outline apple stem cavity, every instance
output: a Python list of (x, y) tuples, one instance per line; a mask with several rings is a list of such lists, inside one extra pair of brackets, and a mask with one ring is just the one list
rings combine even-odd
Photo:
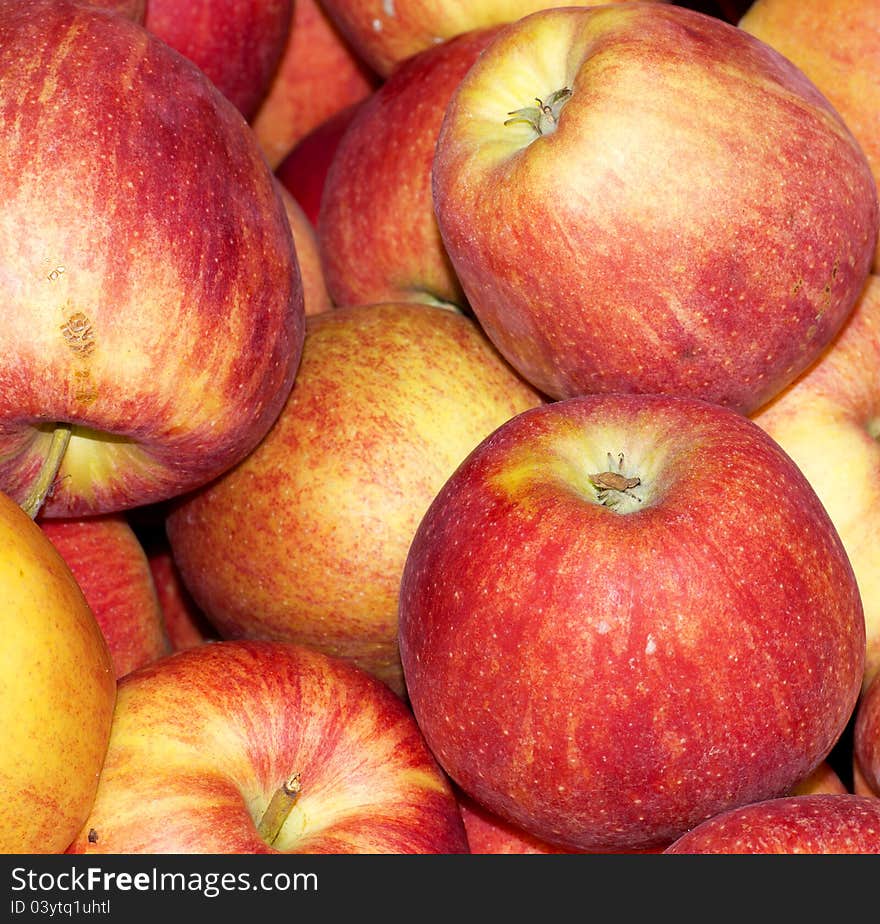
[(643, 501), (633, 490), (641, 485), (641, 478), (637, 475), (628, 476), (624, 474), (624, 455), (621, 451), (618, 455), (616, 465), (610, 451), (607, 455), (608, 461), (608, 470), (588, 475), (589, 479), (596, 492), (596, 498), (602, 505), (619, 512), (628, 512), (638, 507)]
[(301, 775), (298, 771), (285, 781), (274, 793), (257, 826), (258, 833), (269, 845), (273, 845), (278, 836), (283, 825), (297, 801), (301, 790)]
[(555, 91), (545, 100), (535, 98), (536, 106), (525, 107), (508, 113), (510, 117), (504, 122), (505, 126), (516, 123), (523, 122), (528, 123), (538, 136), (550, 134), (556, 129), (560, 114), (565, 105), (572, 95), (572, 91), (568, 86)]
[(51, 494), (56, 478), (71, 437), (72, 427), (68, 424), (56, 424), (48, 451), (39, 472), (36, 480), (21, 506), (31, 519), (35, 519), (47, 497)]

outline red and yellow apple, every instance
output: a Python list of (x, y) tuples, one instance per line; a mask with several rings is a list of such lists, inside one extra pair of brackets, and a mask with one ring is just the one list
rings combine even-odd
[(450, 777), (477, 802), (535, 837), (566, 848), (594, 852), (648, 849), (667, 844), (693, 825), (732, 806), (785, 794), (826, 758), (844, 730), (858, 698), (864, 664), (865, 627), (856, 580), (840, 539), (813, 488), (788, 456), (751, 420), (733, 411), (695, 399), (657, 395), (591, 395), (555, 402), (518, 414), (474, 449), (437, 494), (412, 539), (399, 590), (399, 645), (409, 700), (430, 747)]
[(856, 710), (853, 732), (853, 765), (856, 791), (880, 798), (880, 675), (877, 675), (863, 694)]
[(246, 460), (207, 486), (172, 503), (167, 520), (167, 533), (175, 562), (192, 597), (224, 638), (269, 638), (306, 644), (351, 660), (404, 693), (397, 644), (398, 587), (409, 544), (421, 518), (437, 491), (473, 446), (510, 417), (542, 400), (500, 357), (474, 321), (450, 309), (412, 303), (391, 303), (343, 308), (309, 317), (302, 363), (288, 401), (273, 428)]
[(836, 339), (806, 372), (752, 417), (790, 455), (808, 479), (827, 510), (845, 546), (859, 584), (866, 620), (866, 654), (864, 688), (880, 670), (880, 277), (872, 274), (848, 321)]
[(148, 0), (143, 23), (148, 30), (195, 63), (247, 119), (253, 116), (264, 99), (274, 78), (286, 46), (293, 19), (294, 0), (189, 0), (183, 4), (176, 0)]
[(0, 488), (32, 513), (68, 517), (114, 512), (167, 498), (204, 483), (238, 462), (265, 434), (286, 399), (300, 357), (304, 318), (301, 284), (290, 227), (273, 176), (246, 122), (194, 64), (134, 22), (71, 2), (0, 0), (0, 304)]
[(265, 98), (251, 120), (253, 130), (270, 166), (275, 169), (302, 137), (336, 113), (367, 97), (379, 83), (379, 79), (351, 48), (325, 12), (323, 0), (295, 0), (291, 28), (278, 68)]
[(750, 804), (723, 812), (707, 820), (681, 836), (665, 850), (666, 854), (880, 854), (880, 800), (855, 794), (826, 794), (783, 797)]
[(495, 32), (491, 29), (466, 33), (418, 53), (402, 64), (389, 79), (358, 107), (337, 147), (325, 180), (318, 221), (318, 240), (328, 289), (335, 304), (351, 305), (407, 300), (465, 305), (465, 298), (443, 246), (433, 209), (431, 173), (438, 133), (449, 101), (457, 85)]
[(383, 684), (351, 664), (309, 649), (283, 643), (221, 641), (180, 652), (132, 673), (120, 681), (109, 746), (92, 810), (71, 846), (70, 853), (334, 853), (415, 854), (468, 852), (463, 823), (450, 784), (434, 761), (407, 706)]
[(170, 648), (165, 629), (165, 622), (144, 548), (123, 514), (108, 514), (89, 518), (39, 520), (39, 525), (61, 555), (79, 585), (107, 643), (117, 678), (168, 653)]
[[(880, 109), (880, 4), (875, 0), (754, 0), (739, 21), (740, 28), (776, 49), (800, 68), (834, 105), (860, 144), (876, 178), (880, 178), (880, 124), (877, 114)], [(880, 274), (880, 240), (874, 256), (873, 271)]]
[(727, 22), (672, 4), (634, 2), (544, 10), (507, 25), (482, 53), (452, 95), (438, 138), (433, 171), (434, 206), (444, 245), (473, 312), (501, 352), (537, 388), (555, 399), (596, 392), (667, 393), (706, 399), (748, 414), (776, 394), (812, 362), (847, 320), (868, 273), (878, 231), (877, 189), (866, 157), (839, 115), (803, 73), (773, 49)]
[(75, 836), (92, 807), (109, 738), (116, 693), (115, 676), (108, 646), (81, 589), (62, 556), (42, 530), (9, 498), (0, 492), (0, 704), (3, 746), (0, 750), (0, 853), (62, 853)]
[(297, 201), (281, 182), (276, 178), (279, 194), (284, 205), (294, 241), (303, 293), (303, 302), (305, 315), (319, 314), (332, 308), (333, 304), (327, 287), (315, 228)]

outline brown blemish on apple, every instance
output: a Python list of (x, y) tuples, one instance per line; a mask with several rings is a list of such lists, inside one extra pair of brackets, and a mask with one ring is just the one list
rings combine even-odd
[(552, 133), (556, 128), (561, 111), (572, 95), (572, 91), (568, 86), (555, 91), (544, 101), (540, 98), (535, 98), (536, 106), (525, 107), (508, 113), (510, 117), (504, 122), (505, 126), (519, 122), (525, 122), (531, 126), (538, 136)]
[(90, 828), (87, 838), (89, 843), (94, 844), (98, 842), (98, 833), (95, 828)]
[(75, 312), (67, 319), (60, 329), (68, 347), (72, 352), (87, 357), (95, 348), (94, 334), (90, 319), (82, 312)]

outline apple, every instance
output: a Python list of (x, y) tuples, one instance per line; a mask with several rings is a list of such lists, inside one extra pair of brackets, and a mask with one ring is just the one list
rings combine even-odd
[(747, 413), (767, 401), (805, 369), (833, 337), (851, 311), (867, 276), (878, 229), (877, 191), (869, 166), (849, 130), (818, 90), (782, 55), (727, 22), (674, 5), (633, 2), (539, 11), (508, 25), (487, 47), (454, 92), (439, 134), (433, 170), (433, 197), (442, 239), (472, 310), (499, 350), (536, 388), (556, 399), (592, 392), (645, 392), (697, 397)]
[(880, 800), (854, 794), (825, 794), (782, 797), (750, 804), (723, 812), (703, 822), (681, 836), (665, 850), (663, 854), (880, 854)]
[(322, 0), (295, 0), (292, 23), (279, 65), (265, 98), (250, 121), (254, 132), (270, 166), (275, 170), (298, 141), (313, 129), (338, 112), (367, 97), (381, 81), (351, 48), (327, 15)]
[[(555, 5), (547, 0), (380, 0), (321, 0), (322, 5), (361, 58), (385, 79), (402, 61), (432, 46), (466, 32), (512, 22), (530, 13)], [(584, 0), (576, 0), (565, 5), (586, 6), (590, 4)]]
[(142, 24), (145, 17), (147, 0), (78, 0), (84, 5), (92, 6), (107, 11), (121, 14), (134, 22)]
[(107, 642), (117, 678), (170, 652), (163, 615), (146, 554), (138, 538), (122, 513), (85, 518), (39, 520), (39, 525), (61, 555), (80, 587)]
[(10, 497), (0, 493), (0, 629), (3, 641), (0, 663), (0, 725), (3, 729), (3, 746), (0, 752), (0, 853), (60, 853), (72, 841), (92, 807), (108, 743), (116, 693), (116, 686), (110, 652), (96, 620), (74, 576), (49, 538)]
[(275, 175), (296, 200), (313, 226), (317, 227), (321, 200), (328, 172), (340, 141), (354, 115), (364, 101), (362, 100), (344, 107), (317, 125), (297, 141), (275, 170)]
[(871, 275), (844, 329), (814, 364), (772, 401), (752, 415), (754, 421), (767, 431), (797, 463), (823, 502), (845, 546), (859, 584), (866, 620), (866, 652), (864, 690), (880, 668), (880, 451), (880, 277)]
[(399, 645), (406, 686), (414, 714), (440, 764), (463, 791), (500, 817), (555, 845), (591, 852), (645, 850), (669, 843), (694, 824), (732, 806), (784, 794), (826, 758), (846, 726), (860, 691), (865, 649), (864, 617), (854, 574), (833, 523), (806, 478), (773, 440), (750, 419), (719, 405), (675, 395), (596, 395), (554, 401), (515, 416), (472, 450), (437, 494), (412, 538), (399, 589)]
[(143, 24), (148, 30), (199, 66), (221, 92), (249, 119), (254, 115), (268, 92), (281, 60), (293, 21), (294, 0), (187, 0), (186, 4), (175, 0), (148, 0)]
[(319, 314), (334, 307), (327, 287), (315, 228), (297, 201), (281, 182), (276, 178), (279, 196), (283, 202), (293, 237), (302, 284), (304, 311), (306, 315)]
[(109, 748), (92, 810), (72, 844), (69, 853), (336, 853), (468, 853), (461, 815), (449, 783), (428, 750), (410, 711), (386, 686), (353, 665), (308, 648), (280, 642), (222, 641), (175, 653), (120, 680)]
[(151, 549), (148, 554), (148, 561), (160, 604), (166, 633), (173, 651), (184, 650), (218, 638), (216, 632), (190, 595), (183, 582), (168, 544), (164, 547)]
[(115, 512), (168, 498), (204, 483), (234, 465), (258, 443), (279, 413), (295, 376), (304, 333), (302, 290), (292, 235), (275, 180), (245, 120), (194, 65), (135, 22), (70, 2), (0, 0), (0, 48), (14, 50), (0, 56), (0, 294), (4, 318), (0, 335), (0, 488), (34, 515), (72, 517)]
[(833, 794), (840, 794), (849, 792), (840, 776), (828, 760), (824, 760), (811, 772), (791, 788), (788, 795), (806, 795), (826, 793)]
[[(880, 131), (877, 120), (877, 112), (880, 105), (880, 5), (875, 1), (854, 3), (850, 0), (756, 0), (748, 6), (738, 23), (740, 28), (776, 49), (801, 69), (832, 103), (860, 143), (876, 179), (880, 176)], [(874, 255), (873, 270), (880, 274), (880, 240)]]
[(853, 762), (856, 791), (880, 797), (880, 676), (877, 676), (864, 693), (856, 709), (855, 720), (853, 731)]
[(171, 503), (166, 526), (173, 557), (192, 597), (223, 638), (268, 638), (311, 645), (330, 654), (350, 659), (404, 695), (397, 645), (398, 586), (409, 544), (423, 513), (448, 476), (478, 442), (514, 414), (541, 403), (542, 398), (503, 361), (473, 320), (453, 310), (412, 303), (388, 303), (374, 306), (345, 306), (308, 318), (303, 358), (292, 392), (274, 427), (247, 459), (212, 483)]
[(320, 251), (328, 288), (334, 303), (349, 305), (408, 300), (465, 306), (465, 297), (443, 247), (434, 213), (431, 184), (433, 157), (440, 126), (453, 91), (496, 30), (481, 30), (466, 33), (430, 48), (409, 58), (359, 107), (340, 141), (326, 176), (317, 227)]

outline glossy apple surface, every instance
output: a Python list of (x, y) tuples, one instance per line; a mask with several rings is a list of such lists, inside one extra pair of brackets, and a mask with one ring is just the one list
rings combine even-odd
[(880, 797), (880, 677), (876, 677), (863, 695), (857, 707), (853, 732), (853, 744), (854, 774), (857, 787), (856, 791)]
[(3, 746), (0, 752), (0, 853), (61, 853), (75, 836), (92, 806), (108, 743), (116, 692), (115, 674), (107, 644), (82, 591), (60, 553), (39, 527), (6, 495), (0, 494), (0, 665), (0, 726), (3, 730)]
[[(70, 853), (467, 853), (467, 844), (461, 817), (449, 783), (434, 761), (408, 708), (384, 685), (352, 665), (311, 650), (277, 642), (215, 642), (178, 653), (135, 672), (121, 680), (110, 742), (93, 809), (71, 847)], [(296, 774), (302, 787), (288, 814), (267, 841), (263, 820), (275, 794)]]
[(877, 192), (870, 166), (848, 128), (815, 86), (778, 52), (727, 22), (671, 4), (633, 2), (540, 11), (508, 25), (485, 50), (454, 93), (439, 134), (433, 172), (434, 204), (444, 244), (476, 318), (509, 361), (540, 390), (557, 399), (592, 392), (667, 393), (702, 398), (748, 413), (770, 399), (809, 365), (836, 334), (854, 306), (869, 270), (878, 230)]
[(27, 500), (51, 446), (69, 436), (56, 481), (40, 510), (43, 515), (71, 517), (114, 512), (172, 496), (215, 477), (250, 451), (275, 419), (294, 377), (303, 338), (302, 290), (289, 225), (272, 175), (245, 121), (197, 67), (134, 22), (63, 0), (26, 4), (1, 0), (0, 15), (0, 286), (3, 316), (0, 354), (0, 487), (20, 503)]
[(308, 318), (303, 361), (288, 402), (269, 434), (249, 457), (226, 475), (173, 504), (167, 520), (167, 536), (186, 588), (223, 637), (273, 638), (307, 644), (352, 660), (403, 693), (397, 645), (398, 586), (408, 548), (422, 515), (448, 476), (478, 442), (514, 414), (540, 403), (542, 399), (512, 371), (471, 319), (448, 309), (411, 303), (339, 308)]
[(865, 653), (864, 619), (855, 576), (829, 516), (800, 470), (758, 426), (736, 412), (693, 399), (640, 395), (595, 395), (555, 402), (519, 414), (476, 447), (441, 489), (419, 525), (407, 557), (400, 588), (399, 645), (409, 699), (429, 745), (452, 779), (478, 803), (543, 840), (569, 848), (593, 851), (644, 849), (668, 843), (702, 819), (736, 805), (784, 794), (825, 759), (847, 725), (859, 693)]
[(679, 838), (665, 850), (664, 854), (880, 854), (880, 799), (852, 794), (820, 794), (787, 797), (751, 804), (727, 811), (707, 820)]

